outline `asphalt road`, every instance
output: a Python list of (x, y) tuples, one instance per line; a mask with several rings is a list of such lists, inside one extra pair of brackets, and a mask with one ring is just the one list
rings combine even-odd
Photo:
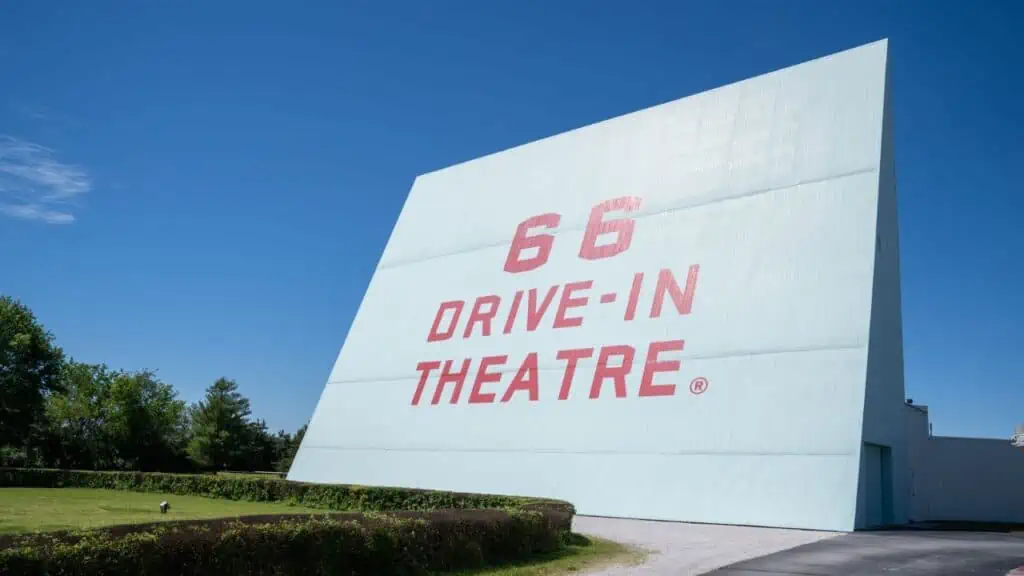
[(587, 517), (577, 517), (574, 522), (574, 531), (641, 547), (651, 552), (644, 565), (611, 567), (589, 574), (595, 576), (688, 575), (711, 574), (718, 576), (830, 576), (834, 575), (851, 576), (893, 574), (904, 576), (950, 576), (955, 575), (1004, 576), (1024, 564), (1024, 533), (1015, 533), (898, 530), (842, 534), (808, 531)]
[(953, 576), (977, 575), (982, 576), (1004, 576), (1018, 567), (1024, 565), (1024, 534), (977, 532), (908, 531), (859, 532), (809, 544), (761, 557), (736, 563), (710, 573), (716, 576), (772, 576), (777, 575), (828, 576), (835, 575), (852, 576), (890, 574), (904, 575)]

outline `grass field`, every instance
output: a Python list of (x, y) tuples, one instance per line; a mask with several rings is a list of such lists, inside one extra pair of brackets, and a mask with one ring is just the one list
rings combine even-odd
[[(115, 525), (177, 520), (231, 517), (259, 514), (323, 513), (325, 511), (283, 504), (237, 501), (165, 494), (74, 488), (45, 489), (35, 488), (0, 488), (0, 534), (92, 528)], [(558, 552), (541, 556), (522, 564), (458, 573), (462, 576), (547, 576), (566, 575), (613, 564), (633, 565), (641, 561), (645, 553), (613, 542), (576, 536), (573, 544)], [(159, 503), (166, 499), (172, 506), (167, 514), (159, 513)]]
[(610, 541), (592, 538), (576, 537), (576, 542), (563, 550), (536, 558), (528, 562), (509, 566), (456, 573), (459, 576), (555, 576), (566, 575), (613, 565), (636, 565), (642, 562), (646, 555), (644, 552)]
[[(216, 518), (258, 514), (321, 513), (325, 511), (283, 504), (236, 501), (167, 494), (72, 488), (50, 489), (26, 488), (0, 488), (0, 533), (10, 533), (92, 528), (112, 525), (174, 520)], [(159, 503), (165, 500), (172, 506), (167, 514), (159, 513)]]

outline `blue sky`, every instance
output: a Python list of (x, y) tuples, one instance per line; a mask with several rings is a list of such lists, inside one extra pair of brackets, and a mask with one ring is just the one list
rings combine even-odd
[(153, 368), (192, 402), (219, 375), (234, 378), (272, 428), (294, 429), (308, 420), (413, 178), (421, 173), (884, 37), (890, 38), (901, 231), (907, 394), (932, 408), (936, 434), (1008, 437), (1024, 416), (1024, 227), (1020, 167), (1024, 166), (1024, 36), (1024, 2), (750, 0), (745, 2), (472, 1), (402, 2), (38, 2), (15, 0), (0, 4), (0, 163), (10, 169), (0, 179), (0, 292), (23, 299), (76, 359), (130, 369)]

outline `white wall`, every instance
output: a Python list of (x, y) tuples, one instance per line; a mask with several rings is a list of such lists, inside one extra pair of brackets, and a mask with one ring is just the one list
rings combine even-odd
[[(401, 486), (556, 497), (572, 501), (583, 514), (843, 530), (853, 529), (864, 412), (882, 135), (886, 45), (881, 42), (610, 120), (422, 176), (414, 184), (344, 344), (289, 475), (290, 480)], [(588, 261), (577, 256), (592, 206), (624, 195), (642, 199), (638, 211), (607, 216), (634, 218), (634, 233), (629, 248), (613, 258)], [(558, 350), (628, 344), (637, 350), (633, 368), (625, 379), (626, 397), (616, 397), (609, 381), (599, 399), (588, 398), (598, 354), (581, 362), (568, 398), (558, 399), (566, 363), (556, 358)], [(571, 311), (583, 324), (559, 329), (552, 324), (563, 287), (535, 331), (526, 331), (521, 315), (506, 334), (502, 329), (516, 291), (561, 286), (574, 281), (592, 281), (585, 305)], [(502, 268), (518, 223), (544, 212), (561, 214), (548, 263), (530, 272), (509, 275)], [(456, 299), (468, 304), (487, 294), (501, 298), (493, 334), (462, 337), (468, 307), (453, 339), (429, 342), (427, 336), (440, 302)], [(507, 402), (466, 403), (483, 356), (506, 356), (487, 390), (501, 397), (529, 353), (537, 353), (538, 398), (521, 392)], [(430, 405), (438, 376), (428, 377), (420, 404), (411, 403), (419, 381), (418, 362), (472, 359), (459, 401), (451, 404), (451, 384), (438, 405)], [(679, 314), (670, 302), (660, 318), (649, 317), (658, 270), (669, 269), (683, 286), (692, 265), (699, 265), (691, 313)], [(684, 349), (659, 358), (680, 363), (657, 375), (657, 384), (677, 386), (672, 396), (638, 397), (649, 343), (684, 339)], [(645, 273), (635, 320), (623, 321), (634, 273)], [(691, 394), (690, 383), (702, 376), (710, 385), (701, 395)], [(618, 295), (615, 302), (599, 303), (606, 292)]]
[(863, 424), (863, 442), (888, 447), (891, 453), (890, 475), (884, 488), (869, 481), (870, 475), (861, 474), (857, 528), (865, 528), (871, 525), (863, 513), (865, 502), (880, 499), (881, 495), (868, 492), (884, 489), (891, 498), (888, 522), (903, 523), (907, 518), (907, 498), (906, 447), (904, 413), (904, 377), (899, 238), (893, 121), (890, 103), (892, 86), (887, 81), (883, 127), (875, 248), (875, 268), (871, 308), (871, 325), (867, 367), (867, 377)]
[(1008, 440), (941, 437), (928, 437), (928, 413), (918, 408), (907, 408), (910, 485), (910, 520), (917, 522), (940, 521), (1024, 522), (1024, 453), (1012, 446)]
[(919, 521), (925, 518), (924, 505), (926, 498), (926, 494), (921, 492), (920, 487), (927, 483), (918, 477), (927, 473), (926, 469), (925, 452), (929, 435), (929, 415), (925, 406), (907, 406), (905, 410), (906, 422), (906, 464), (908, 480), (907, 489), (908, 508), (907, 513), (909, 521)]

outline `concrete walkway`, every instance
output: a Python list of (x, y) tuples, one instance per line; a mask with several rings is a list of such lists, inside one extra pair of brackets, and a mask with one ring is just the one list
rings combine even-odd
[(613, 567), (601, 571), (588, 573), (594, 576), (667, 575), (699, 575), (724, 566), (834, 537), (835, 533), (779, 529), (648, 521), (577, 516), (574, 521), (573, 531), (639, 547), (651, 552), (643, 566)]

